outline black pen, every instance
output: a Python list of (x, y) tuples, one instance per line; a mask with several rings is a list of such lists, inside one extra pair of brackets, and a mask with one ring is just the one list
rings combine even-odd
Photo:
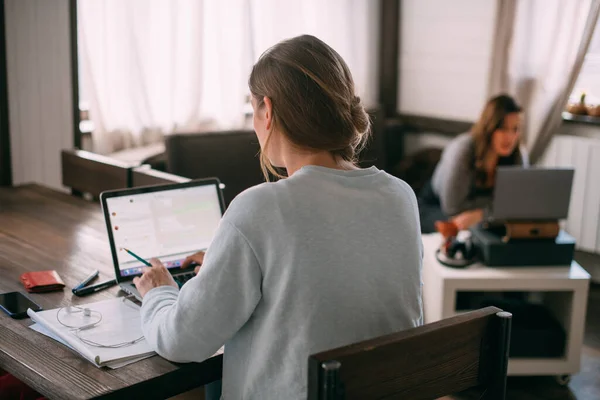
[(73, 293), (78, 296), (83, 296), (89, 294), (94, 293), (101, 290), (109, 288), (117, 284), (117, 281), (114, 279), (106, 281), (91, 286), (87, 286), (80, 289), (74, 290)]
[(77, 290), (81, 289), (87, 285), (94, 279), (98, 276), (99, 272), (97, 269), (91, 272), (84, 280), (72, 289), (73, 294)]

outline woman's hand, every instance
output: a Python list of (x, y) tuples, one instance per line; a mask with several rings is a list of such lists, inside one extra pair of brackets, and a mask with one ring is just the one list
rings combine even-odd
[(452, 222), (457, 226), (459, 230), (464, 230), (468, 229), (472, 226), (482, 221), (483, 219), (483, 209), (476, 209), (474, 210), (468, 210), (461, 213), (452, 218)]
[(151, 259), (150, 262), (153, 267), (144, 267), (142, 276), (134, 278), (133, 282), (143, 299), (147, 292), (156, 287), (163, 286), (171, 286), (178, 288), (177, 284), (168, 270), (158, 259)]
[(183, 262), (180, 269), (184, 269), (188, 267), (193, 263), (199, 264), (195, 267), (194, 271), (197, 275), (199, 271), (204, 259), (205, 253), (204, 251), (201, 251), (187, 257)]

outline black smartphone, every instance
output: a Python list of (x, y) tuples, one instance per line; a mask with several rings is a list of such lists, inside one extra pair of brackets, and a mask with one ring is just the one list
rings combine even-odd
[(15, 319), (19, 319), (27, 317), (27, 311), (29, 307), (34, 311), (39, 311), (43, 308), (37, 304), (20, 292), (10, 292), (8, 293), (0, 294), (0, 308), (10, 316)]

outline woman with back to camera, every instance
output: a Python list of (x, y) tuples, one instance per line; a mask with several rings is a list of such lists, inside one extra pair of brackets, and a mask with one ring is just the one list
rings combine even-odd
[(422, 323), (421, 286), (421, 266), (422, 250), (416, 197), (406, 183), (374, 167), (360, 169), (355, 165), (356, 153), (364, 144), (369, 132), (369, 119), (355, 91), (349, 68), (337, 52), (314, 36), (300, 36), (277, 44), (264, 53), (253, 68), (249, 80), (254, 116), (254, 127), (262, 150), (261, 159), (265, 169), (286, 168), (288, 177), (273, 183), (265, 183), (244, 191), (229, 205), (206, 255), (200, 253), (188, 258), (202, 264), (198, 274), (179, 289), (158, 259), (134, 282), (144, 298), (141, 312), (144, 336), (161, 356), (177, 362), (203, 361), (224, 344), (223, 393), (225, 399), (306, 399), (308, 356), (314, 353), (414, 327)]
[(522, 117), (522, 109), (509, 95), (499, 95), (488, 101), (479, 119), (470, 132), (460, 135), (447, 145), (429, 183), (424, 187), (419, 196), (419, 204), (422, 232), (426, 233), (435, 232), (435, 222), (451, 219), (459, 229), (466, 229), (482, 221), (486, 207), (491, 205), (497, 167), (510, 165), (527, 166), (528, 162), (525, 154), (519, 146)]

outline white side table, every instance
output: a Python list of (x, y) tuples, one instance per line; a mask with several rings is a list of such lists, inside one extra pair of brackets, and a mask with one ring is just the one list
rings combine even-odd
[(423, 297), (425, 322), (429, 323), (453, 316), (459, 313), (456, 309), (457, 292), (466, 291), (492, 292), (513, 291), (536, 293), (541, 301), (553, 314), (565, 329), (567, 341), (563, 358), (509, 358), (508, 375), (556, 375), (564, 383), (568, 382), (569, 375), (579, 372), (590, 276), (577, 262), (573, 261), (570, 267), (487, 267), (481, 264), (476, 264), (464, 269), (458, 269), (447, 267), (439, 263), (434, 255), (443, 240), (440, 234), (428, 234), (423, 236), (424, 255), (423, 264)]

